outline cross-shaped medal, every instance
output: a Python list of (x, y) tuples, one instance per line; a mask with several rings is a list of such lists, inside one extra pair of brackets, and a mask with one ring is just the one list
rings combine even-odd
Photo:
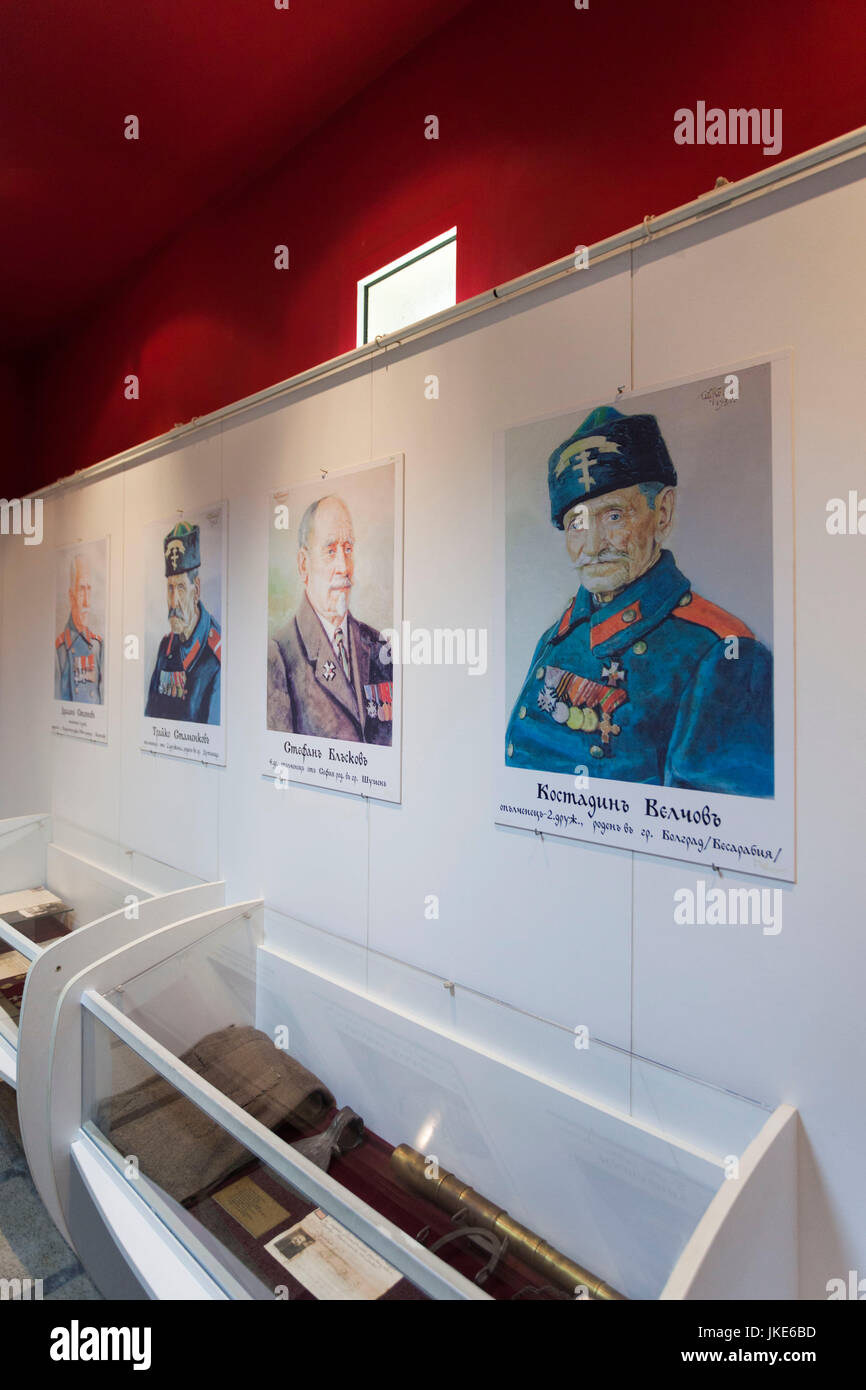
[(590, 462), (589, 455), (584, 452), (578, 455), (579, 461), (577, 465), (580, 475), (580, 481), (584, 490), (584, 494), (588, 493), (593, 483), (593, 479), (590, 469)]
[(602, 675), (603, 679), (607, 679), (609, 683), (615, 686), (618, 681), (625, 679), (625, 673), (621, 668), (617, 660), (612, 660), (609, 665), (603, 668)]
[(604, 712), (603, 717), (599, 725), (603, 744), (608, 745), (610, 741), (611, 734), (616, 735), (620, 734), (620, 726), (611, 722), (609, 714)]

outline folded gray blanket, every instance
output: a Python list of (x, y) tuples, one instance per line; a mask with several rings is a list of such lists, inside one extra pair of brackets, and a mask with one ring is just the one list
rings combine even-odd
[[(140, 1171), (181, 1203), (222, 1181), (251, 1158), (250, 1152), (161, 1076), (155, 1076), (103, 1102), (97, 1112), (97, 1125), (124, 1157), (136, 1157)], [(302, 1130), (315, 1126), (336, 1102), (329, 1089), (309, 1070), (278, 1048), (266, 1034), (252, 1027), (233, 1025), (204, 1037), (179, 1059), (268, 1128), (274, 1129), (286, 1121)]]

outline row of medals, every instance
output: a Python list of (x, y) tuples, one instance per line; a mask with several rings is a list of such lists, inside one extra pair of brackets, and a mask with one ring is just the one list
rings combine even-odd
[(556, 673), (552, 678), (548, 673), (551, 668), (539, 668), (538, 676), (545, 679), (545, 687), (538, 697), (538, 706), (550, 713), (555, 722), (565, 725), (572, 730), (593, 733), (599, 726), (601, 719), (595, 709), (589, 705), (570, 705), (562, 700), (557, 700), (550, 709), (549, 705), (550, 693), (556, 686), (564, 673), (557, 668), (552, 668)]
[(592, 707), (569, 706), (558, 700), (551, 715), (557, 723), (564, 723), (571, 729), (577, 731), (582, 730), (588, 733), (594, 732), (598, 727), (600, 720), (596, 711)]

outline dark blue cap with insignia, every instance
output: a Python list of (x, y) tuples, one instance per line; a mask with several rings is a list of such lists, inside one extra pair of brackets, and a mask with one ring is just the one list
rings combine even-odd
[(593, 410), (571, 436), (551, 453), (548, 464), (548, 480), (552, 524), (563, 530), (563, 518), (570, 508), (577, 504), (620, 488), (653, 482), (676, 487), (677, 475), (655, 416), (648, 414), (626, 416), (611, 407), (600, 407)]
[(200, 565), (200, 533), (199, 526), (180, 521), (164, 539), (165, 573), (166, 577), (198, 569)]

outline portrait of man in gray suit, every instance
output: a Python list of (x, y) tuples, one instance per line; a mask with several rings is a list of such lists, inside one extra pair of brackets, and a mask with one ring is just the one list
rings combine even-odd
[(298, 534), (297, 569), (304, 592), (296, 612), (268, 643), (267, 727), (272, 730), (387, 746), (392, 742), (393, 679), (390, 652), (381, 633), (349, 612), (355, 569), (355, 536), (350, 510), (340, 497), (330, 494), (311, 503), (302, 516)]

